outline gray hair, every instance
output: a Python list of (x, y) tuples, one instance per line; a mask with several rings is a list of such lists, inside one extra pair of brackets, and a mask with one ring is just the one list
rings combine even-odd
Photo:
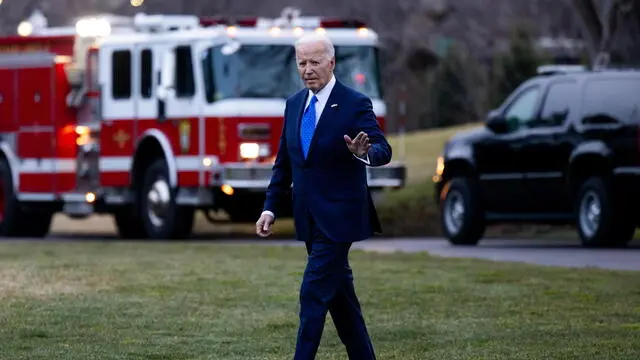
[(302, 36), (296, 41), (295, 46), (296, 48), (301, 44), (307, 43), (320, 42), (324, 45), (326, 54), (329, 58), (333, 58), (335, 55), (335, 49), (333, 44), (331, 40), (323, 34), (313, 33), (311, 34), (307, 34)]

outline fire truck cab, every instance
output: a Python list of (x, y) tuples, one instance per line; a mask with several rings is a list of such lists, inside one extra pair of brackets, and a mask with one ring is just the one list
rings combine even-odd
[[(295, 9), (287, 9), (279, 19), (224, 19), (177, 15), (137, 15), (133, 17), (102, 16), (82, 19), (73, 28), (49, 28), (39, 14), (23, 25), (20, 39), (0, 39), (0, 43), (30, 42), (31, 50), (0, 54), (0, 100), (0, 148), (1, 152), (0, 167), (3, 214), (0, 236), (44, 236), (48, 231), (52, 214), (61, 211), (71, 216), (82, 217), (97, 213), (113, 214), (120, 236), (130, 238), (187, 238), (192, 230), (195, 211), (224, 210), (234, 222), (255, 222), (260, 214), (279, 140), (286, 98), (303, 87), (296, 71), (294, 42), (304, 31), (323, 31), (335, 42), (337, 60), (336, 75), (340, 80), (370, 96), (383, 131), (386, 112), (379, 80), (376, 34), (364, 25), (301, 17)], [(405, 170), (403, 163), (393, 163), (386, 167), (368, 168), (369, 184), (372, 190), (403, 187)], [(66, 39), (68, 46), (53, 48), (52, 41)]]

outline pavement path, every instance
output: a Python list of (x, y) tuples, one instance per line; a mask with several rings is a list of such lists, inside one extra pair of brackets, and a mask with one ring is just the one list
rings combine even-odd
[(635, 242), (625, 249), (592, 249), (582, 248), (578, 241), (529, 240), (488, 239), (481, 241), (477, 247), (466, 247), (452, 246), (444, 239), (412, 239), (412, 240), (374, 241), (363, 243), (357, 247), (367, 250), (384, 252), (397, 251), (405, 251), (409, 252), (426, 251), (433, 255), (448, 257), (459, 257), (476, 258), (499, 261), (509, 261), (543, 265), (569, 267), (589, 267), (622, 270), (640, 270), (640, 244)]
[[(589, 267), (622, 270), (640, 271), (640, 240), (636, 240), (626, 249), (590, 249), (582, 248), (577, 240), (562, 240), (540, 239), (527, 240), (515, 239), (484, 239), (475, 247), (452, 246), (443, 238), (419, 238), (405, 239), (376, 238), (354, 244), (355, 249), (388, 253), (397, 251), (406, 252), (427, 252), (433, 255), (447, 257), (477, 258), (489, 260), (519, 262), (542, 265), (569, 267)], [(52, 229), (51, 239), (80, 241), (89, 240), (115, 240), (115, 229), (111, 220), (94, 218), (90, 221), (58, 219)], [(204, 241), (212, 243), (239, 243), (302, 246), (300, 242), (292, 240), (262, 240), (255, 237), (246, 239), (235, 236), (231, 239), (224, 235), (213, 238), (206, 236), (199, 236), (193, 241)], [(72, 232), (74, 236), (55, 235), (57, 234)]]
[[(541, 265), (565, 267), (587, 267), (620, 270), (640, 271), (640, 241), (635, 241), (626, 249), (592, 249), (582, 248), (578, 241), (546, 239), (542, 240), (502, 239), (486, 239), (482, 241), (476, 247), (452, 246), (445, 240), (440, 238), (384, 239), (383, 238), (356, 243), (353, 248), (384, 253), (403, 252), (426, 252), (436, 256), (459, 258), (475, 258), (500, 261), (518, 262)], [(261, 243), (301, 246), (301, 243), (294, 241), (264, 241)], [(260, 243), (251, 239), (250, 243)]]

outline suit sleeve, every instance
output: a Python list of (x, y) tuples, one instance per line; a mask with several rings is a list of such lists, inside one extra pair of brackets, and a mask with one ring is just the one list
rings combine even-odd
[(389, 163), (392, 157), (392, 149), (378, 123), (374, 112), (371, 100), (366, 97), (359, 97), (357, 107), (358, 115), (358, 120), (357, 124), (358, 132), (363, 131), (369, 136), (369, 140), (372, 145), (365, 157), (365, 159), (359, 159), (361, 160), (370, 166), (375, 167), (383, 166)]
[(292, 175), (289, 154), (287, 148), (286, 134), (287, 122), (287, 108), (285, 108), (283, 125), (278, 149), (272, 170), (272, 176), (266, 192), (266, 198), (263, 210), (276, 216), (281, 208), (281, 206), (290, 189), (292, 181)]

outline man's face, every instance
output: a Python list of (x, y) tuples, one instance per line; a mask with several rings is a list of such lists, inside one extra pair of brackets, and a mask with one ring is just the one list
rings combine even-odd
[(335, 58), (329, 58), (323, 43), (319, 42), (312, 42), (299, 44), (296, 50), (297, 67), (299, 73), (307, 88), (315, 92), (323, 88), (330, 80), (332, 76), (335, 64)]

